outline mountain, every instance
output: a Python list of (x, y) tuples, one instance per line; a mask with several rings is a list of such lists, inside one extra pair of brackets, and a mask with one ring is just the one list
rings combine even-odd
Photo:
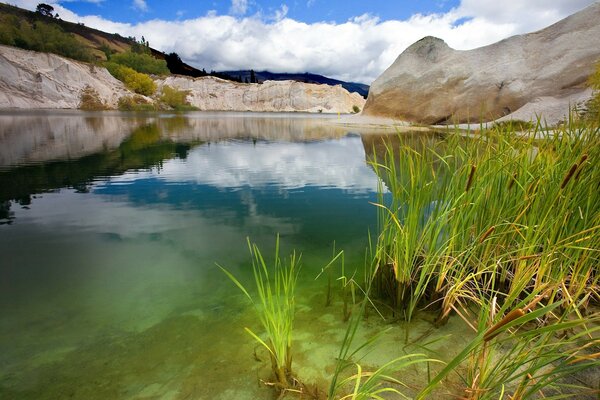
[[(267, 71), (256, 71), (254, 72), (256, 80), (260, 83), (269, 80), (277, 81), (290, 80), (307, 83), (321, 84), (325, 84), (333, 86), (340, 85), (351, 93), (355, 92), (366, 98), (369, 91), (369, 86), (361, 83), (349, 82), (342, 81), (326, 77), (321, 75), (309, 73), (274, 73)], [(234, 71), (223, 71), (219, 74), (227, 75), (233, 79), (243, 82), (251, 82), (252, 70), (238, 70)]]
[(387, 117), (428, 124), (491, 121), (502, 117), (528, 120), (539, 114), (547, 123), (557, 122), (569, 112), (569, 107), (592, 96), (587, 80), (600, 56), (600, 3), (596, 2), (585, 9), (537, 32), (511, 37), (491, 45), (467, 51), (460, 51), (450, 48), (443, 40), (432, 37), (423, 38), (406, 49), (384, 73), (372, 83), (363, 113), (367, 115)]

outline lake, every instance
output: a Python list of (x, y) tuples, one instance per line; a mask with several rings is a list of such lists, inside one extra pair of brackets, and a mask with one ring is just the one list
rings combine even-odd
[[(1, 399), (269, 399), (274, 393), (258, 381), (269, 377), (268, 356), (244, 330), (247, 326), (260, 333), (260, 325), (247, 298), (215, 264), (223, 265), (250, 288), (252, 276), (247, 239), (258, 243), (268, 261), (272, 258), (276, 236), (280, 236), (283, 257), (294, 249), (302, 253), (302, 268), (297, 289), (294, 370), (305, 383), (326, 389), (346, 327), (339, 292), (341, 270), (332, 270), (333, 304), (326, 306), (328, 275), (315, 279), (337, 250), (345, 250), (346, 274), (361, 280), (369, 234), (377, 234), (375, 203), (380, 181), (367, 161), (372, 158), (381, 134), (357, 132), (328, 123), (337, 116), (294, 114), (211, 113), (163, 114), (56, 112), (4, 112), (0, 114), (0, 393)], [(396, 322), (367, 361), (375, 365), (416, 349), (397, 344), (405, 338), (405, 327)], [(369, 317), (360, 335), (364, 338), (388, 325), (376, 316)], [(411, 338), (431, 334), (431, 324), (424, 319), (411, 327)]]

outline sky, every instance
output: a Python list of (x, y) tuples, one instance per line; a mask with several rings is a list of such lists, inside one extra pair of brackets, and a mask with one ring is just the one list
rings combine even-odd
[[(538, 30), (588, 6), (597, 0), (320, 0), (56, 0), (44, 2), (53, 6), (62, 19), (81, 23), (107, 32), (147, 39), (152, 47), (167, 53), (176, 52), (185, 62), (200, 69), (215, 70), (255, 69), (276, 72), (312, 72), (343, 80), (371, 84), (408, 46), (425, 36), (437, 36), (456, 49), (466, 50), (493, 43), (510, 36)], [(12, 0), (7, 3), (33, 10), (40, 0)]]

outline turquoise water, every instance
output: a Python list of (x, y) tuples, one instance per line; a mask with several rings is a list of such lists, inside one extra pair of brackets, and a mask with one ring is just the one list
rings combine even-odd
[[(0, 393), (1, 399), (270, 399), (273, 391), (257, 383), (269, 377), (268, 357), (242, 329), (246, 326), (260, 332), (260, 327), (246, 298), (214, 264), (224, 265), (245, 284), (251, 279), (246, 238), (258, 243), (266, 256), (272, 255), (276, 235), (280, 234), (284, 255), (295, 249), (302, 252), (302, 269), (298, 290), (294, 370), (304, 381), (325, 391), (345, 329), (340, 297), (336, 294), (332, 305), (325, 307), (327, 279), (315, 279), (336, 248), (346, 250), (347, 269), (361, 275), (369, 232), (376, 231), (375, 201), (379, 180), (366, 161), (376, 135), (359, 135), (327, 123), (328, 118), (293, 114), (196, 113), (185, 116), (148, 114), (52, 112), (0, 114)], [(397, 326), (386, 335), (390, 344), (371, 356), (374, 364), (409, 351), (396, 343), (406, 334)], [(364, 337), (381, 326), (375, 317), (364, 328)], [(412, 328), (415, 337), (427, 334), (430, 324)]]

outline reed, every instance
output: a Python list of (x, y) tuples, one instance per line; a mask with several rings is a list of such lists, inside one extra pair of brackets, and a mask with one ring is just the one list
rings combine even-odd
[(515, 296), (506, 298), (504, 305), (498, 306), (498, 297), (482, 300), (479, 304), (479, 314), (476, 338), (470, 343), (435, 376), (427, 386), (417, 395), (417, 399), (428, 399), (434, 389), (451, 374), (459, 374), (464, 385), (462, 396), (466, 399), (495, 399), (563, 398), (595, 393), (594, 389), (571, 383), (566, 379), (588, 368), (598, 368), (600, 354), (590, 352), (600, 344), (600, 313), (583, 318), (576, 315), (571, 307), (562, 312), (562, 302), (550, 299), (551, 290), (547, 289), (542, 292), (538, 291), (530, 293), (522, 299)]
[(248, 239), (248, 245), (252, 260), (252, 269), (256, 293), (253, 297), (241, 282), (226, 269), (217, 264), (221, 269), (244, 294), (253, 305), (263, 328), (266, 339), (264, 339), (246, 326), (245, 331), (269, 352), (273, 376), (275, 380), (274, 384), (281, 392), (294, 387), (294, 380), (292, 374), (292, 338), (295, 309), (295, 288), (300, 268), (300, 256), (293, 252), (286, 261), (282, 261), (279, 255), (279, 236), (277, 236), (273, 264), (269, 267), (265, 261), (257, 245)]
[(600, 170), (594, 167), (600, 158), (600, 129), (592, 125), (566, 125), (549, 133), (539, 122), (530, 131), (518, 134), (511, 125), (502, 125), (468, 136), (459, 131), (447, 132), (445, 138), (434, 144), (423, 144), (417, 152), (402, 134), (398, 135), (399, 144), (384, 143), (383, 154), (374, 154), (370, 163), (389, 191), (389, 196), (380, 195), (377, 202), (379, 227), (375, 255), (374, 269), (366, 274), (374, 280), (374, 295), (387, 302), (399, 316), (409, 321), (420, 308), (438, 309), (440, 324), (463, 303), (476, 299), (472, 289), (477, 286), (487, 297), (494, 293), (512, 294), (552, 284), (555, 289), (552, 296), (575, 303), (587, 292), (595, 293), (590, 299), (598, 300), (598, 264), (600, 260)]

